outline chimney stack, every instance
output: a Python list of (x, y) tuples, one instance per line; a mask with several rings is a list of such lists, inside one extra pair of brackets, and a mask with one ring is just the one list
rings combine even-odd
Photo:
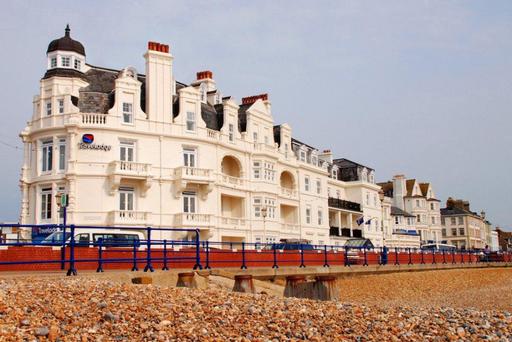
[(198, 86), (202, 84), (206, 84), (206, 91), (209, 92), (217, 90), (216, 83), (214, 79), (213, 78), (213, 72), (209, 70), (203, 70), (205, 71), (200, 71), (196, 73), (196, 81), (192, 82), (191, 85), (194, 86)]
[(266, 101), (268, 101), (268, 94), (266, 93), (253, 96), (251, 96), (242, 98), (242, 104), (244, 105), (248, 104), (252, 104), (256, 102), (256, 101), (260, 99), (265, 102)]
[(393, 205), (405, 211), (405, 207), (404, 198), (407, 194), (406, 183), (405, 175), (399, 174), (400, 175), (395, 175), (392, 180), (393, 184)]
[(172, 103), (173, 81), (172, 67), (173, 57), (169, 52), (169, 45), (151, 41), (148, 44), (148, 49), (144, 56), (146, 60), (146, 114), (151, 121), (157, 122), (167, 122), (172, 120)]
[(320, 159), (327, 162), (331, 164), (333, 163), (333, 154), (331, 150), (327, 149), (328, 150), (325, 150), (321, 153), (319, 155), (319, 159)]

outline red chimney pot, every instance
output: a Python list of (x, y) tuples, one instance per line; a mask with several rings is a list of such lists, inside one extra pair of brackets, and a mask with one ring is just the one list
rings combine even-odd
[(250, 104), (254, 103), (258, 100), (260, 99), (263, 101), (267, 101), (268, 99), (268, 95), (266, 92), (265, 94), (261, 94), (253, 96), (246, 97), (242, 98), (242, 104)]

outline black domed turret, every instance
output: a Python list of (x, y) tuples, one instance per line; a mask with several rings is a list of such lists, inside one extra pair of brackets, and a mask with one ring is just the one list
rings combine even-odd
[(65, 36), (58, 39), (53, 40), (49, 45), (47, 50), (47, 54), (51, 52), (59, 50), (64, 51), (70, 51), (75, 52), (81, 55), (85, 56), (85, 51), (84, 47), (79, 41), (73, 40), (70, 36), (70, 29), (68, 24), (65, 30)]

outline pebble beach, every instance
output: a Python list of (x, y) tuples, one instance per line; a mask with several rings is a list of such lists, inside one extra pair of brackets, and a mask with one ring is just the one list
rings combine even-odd
[[(510, 298), (512, 271), (507, 269), (489, 270), (459, 270), (378, 275), (339, 280), (339, 284), (346, 292), (341, 301), (321, 302), (305, 299), (285, 298), (267, 293), (249, 294), (232, 293), (227, 287), (211, 286), (206, 289), (189, 289), (149, 285), (124, 284), (109, 280), (90, 278), (40, 278), (33, 276), (0, 279), (0, 341), (282, 341), (286, 340), (333, 341), (512, 341), (512, 319)], [(459, 296), (454, 302), (442, 300), (451, 296)], [(488, 296), (473, 297), (488, 291)], [(464, 298), (468, 299), (468, 305), (464, 305)]]

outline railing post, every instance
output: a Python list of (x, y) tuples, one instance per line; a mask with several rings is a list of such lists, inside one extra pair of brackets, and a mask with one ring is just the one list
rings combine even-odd
[(365, 247), (363, 247), (364, 259), (363, 267), (364, 266), (368, 266), (367, 253), (367, 248)]
[(242, 262), (241, 269), (247, 269), (245, 257), (245, 242), (240, 243), (242, 244)]
[(420, 264), (425, 264), (424, 259), (424, 254), (422, 249), (420, 249), (421, 260)]
[(408, 261), (408, 265), (412, 265), (413, 264), (412, 261), (411, 249), (409, 246), (408, 251), (408, 255), (409, 259)]
[(348, 259), (348, 246), (344, 246), (344, 266), (346, 266), (350, 267), (350, 263)]
[[(66, 236), (66, 224), (64, 223), (62, 227), (63, 227), (63, 232), (62, 230), (63, 235), (63, 239), (61, 249), (61, 270), (65, 270), (65, 256)], [(64, 209), (65, 211), (65, 208)]]
[(151, 271), (149, 272), (154, 272), (154, 269), (151, 263), (151, 227), (147, 227), (147, 242), (146, 261), (146, 265), (144, 269), (144, 272)]
[(453, 248), (451, 252), (452, 256), (452, 264), (455, 264), (456, 263), (455, 256), (455, 251)]
[(462, 250), (460, 251), (461, 259), (461, 264), (462, 264), (466, 263), (464, 261), (464, 254)]
[(75, 229), (75, 225), (71, 225), (70, 228), (71, 237), (70, 244), (70, 253), (69, 268), (67, 272), (67, 276), (75, 275), (76, 276), (77, 275), (77, 271), (75, 267), (75, 241), (74, 237)]
[(206, 262), (205, 269), (211, 269), (210, 265), (209, 264), (209, 242), (207, 239), (205, 243), (206, 244), (205, 248), (206, 256)]
[(138, 271), (137, 262), (137, 244), (135, 238), (133, 241), (133, 263), (131, 271)]
[(436, 260), (435, 255), (436, 257), (435, 251), (433, 248), (432, 253), (432, 264), (436, 264)]
[(328, 260), (327, 245), (324, 245), (324, 263), (323, 267), (329, 267)]
[(272, 268), (275, 269), (277, 269), (279, 267), (277, 263), (277, 252), (275, 243), (272, 244), (273, 254), (273, 264)]
[(443, 259), (443, 264), (446, 264), (446, 257), (445, 250), (442, 251)]
[(167, 265), (167, 241), (165, 238), (163, 241), (163, 265), (162, 270), (169, 270), (168, 266)]
[(304, 263), (304, 252), (303, 245), (301, 242), (300, 247), (301, 263), (299, 267), (300, 268), (304, 268), (306, 267)]
[(102, 255), (103, 253), (102, 246), (103, 248), (103, 238), (99, 238), (98, 241), (98, 266), (96, 271), (97, 273), (102, 272), (104, 272), (103, 267)]
[(199, 231), (200, 230), (196, 229), (195, 243), (196, 249), (196, 262), (194, 266), (193, 267), (194, 270), (199, 269), (201, 270), (202, 268), (200, 260), (200, 240)]
[(468, 259), (469, 259), (468, 263), (471, 264), (472, 264), (471, 251), (468, 251)]
[(395, 247), (395, 261), (394, 265), (400, 265), (399, 260), (398, 253), (398, 249), (399, 248)]

